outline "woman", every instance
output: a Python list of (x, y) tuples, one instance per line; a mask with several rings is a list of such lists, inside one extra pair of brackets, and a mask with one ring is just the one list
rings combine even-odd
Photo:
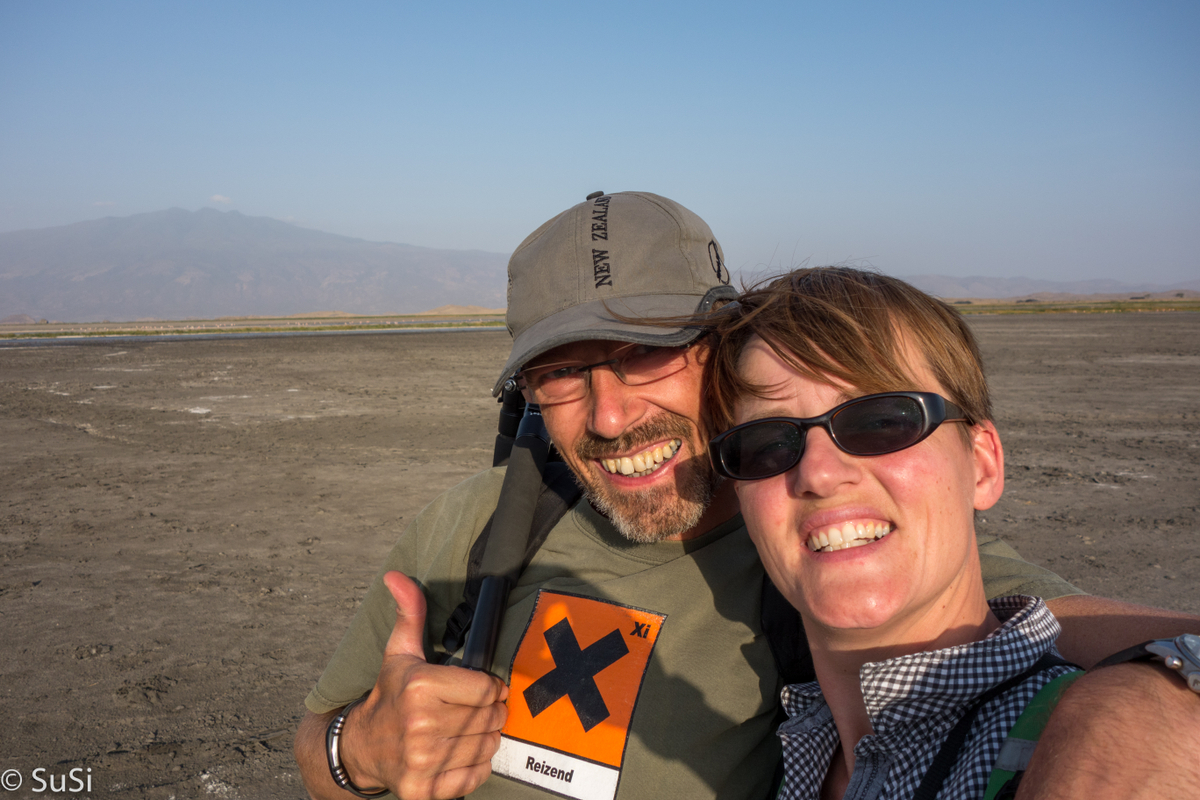
[[(780, 728), (787, 773), (780, 797), (895, 798), (918, 796), (981, 797), (1005, 736), (1029, 700), (1051, 679), (1072, 669), (1056, 658), (1057, 623), (1040, 599), (1025, 596), (986, 601), (973, 528), (974, 512), (994, 505), (1003, 490), (1003, 450), (994, 424), (977, 344), (957, 311), (898, 280), (846, 267), (799, 270), (749, 291), (717, 318), (717, 350), (709, 363), (713, 430), (724, 430), (709, 445), (718, 472), (734, 480), (744, 518), (770, 578), (803, 617), (819, 683), (788, 686), (782, 700), (790, 718)], [(960, 724), (967, 737), (950, 734)]]

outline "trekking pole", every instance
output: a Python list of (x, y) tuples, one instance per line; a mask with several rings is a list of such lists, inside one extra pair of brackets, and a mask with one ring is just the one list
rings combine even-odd
[(483, 577), (478, 601), (464, 648), (462, 666), (490, 673), (497, 644), (501, 620), (505, 611), (509, 592), (519, 576), (529, 538), (550, 444), (539, 406), (534, 403), (527, 403), (513, 443), (487, 549), (481, 561), (480, 573)]

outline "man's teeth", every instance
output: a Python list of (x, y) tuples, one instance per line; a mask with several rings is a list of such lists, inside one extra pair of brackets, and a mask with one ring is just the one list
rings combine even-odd
[(679, 449), (682, 443), (681, 439), (675, 439), (661, 446), (641, 452), (630, 457), (625, 457), (601, 460), (602, 465), (610, 473), (639, 477), (650, 474), (673, 456)]
[(841, 525), (837, 525), (822, 529), (811, 534), (807, 543), (808, 548), (815, 552), (831, 552), (866, 545), (888, 534), (892, 528), (889, 523), (877, 522), (848, 522)]

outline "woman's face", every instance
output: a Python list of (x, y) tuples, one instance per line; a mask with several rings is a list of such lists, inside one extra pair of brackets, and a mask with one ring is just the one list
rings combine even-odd
[[(767, 479), (735, 483), (744, 518), (770, 577), (805, 618), (805, 624), (840, 630), (871, 630), (881, 645), (900, 642), (932, 642), (961, 622), (964, 607), (977, 616), (983, 593), (973, 529), (973, 510), (990, 507), (999, 497), (1003, 484), (1002, 450), (991, 422), (969, 428), (971, 445), (964, 439), (960, 424), (945, 423), (917, 446), (876, 457), (855, 457), (838, 450), (824, 430), (809, 429), (802, 461), (787, 472)], [(774, 387), (769, 399), (747, 397), (736, 406), (736, 424), (771, 416), (811, 418), (863, 393), (848, 385), (819, 383), (794, 371), (759, 338), (753, 338), (741, 356), (740, 367), (748, 381)], [(912, 358), (908, 364), (918, 386), (901, 388), (946, 394), (922, 359)], [(840, 549), (822, 546), (823, 538), (866, 543)]]

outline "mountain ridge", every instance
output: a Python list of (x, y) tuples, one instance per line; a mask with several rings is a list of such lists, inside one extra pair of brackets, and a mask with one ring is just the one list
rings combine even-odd
[(373, 242), (308, 229), (267, 217), (251, 217), (232, 211), (171, 209), (124, 217), (108, 217), (54, 228), (0, 233), (0, 317), (16, 314), (63, 319), (208, 318), (235, 315), (285, 315), (336, 307), (355, 314), (413, 313), (448, 304), (473, 305), (491, 308), (506, 305), (506, 255), (476, 250), (442, 250), (398, 243)]
[[(77, 321), (211, 318), (245, 316), (290, 316), (333, 308), (352, 315), (412, 314), (451, 305), (496, 309), (506, 306), (507, 255), (477, 250), (437, 249), (399, 243), (375, 242), (304, 228), (281, 220), (207, 208), (195, 211), (173, 208), (123, 217), (112, 216), (50, 228), (0, 233), (0, 319), (15, 317)], [(1056, 281), (1026, 278), (962, 277), (922, 274), (901, 277), (938, 297), (990, 299), (1056, 295), (1118, 296), (1177, 290), (1200, 291), (1200, 279), (1172, 284), (1126, 283), (1108, 280)]]

